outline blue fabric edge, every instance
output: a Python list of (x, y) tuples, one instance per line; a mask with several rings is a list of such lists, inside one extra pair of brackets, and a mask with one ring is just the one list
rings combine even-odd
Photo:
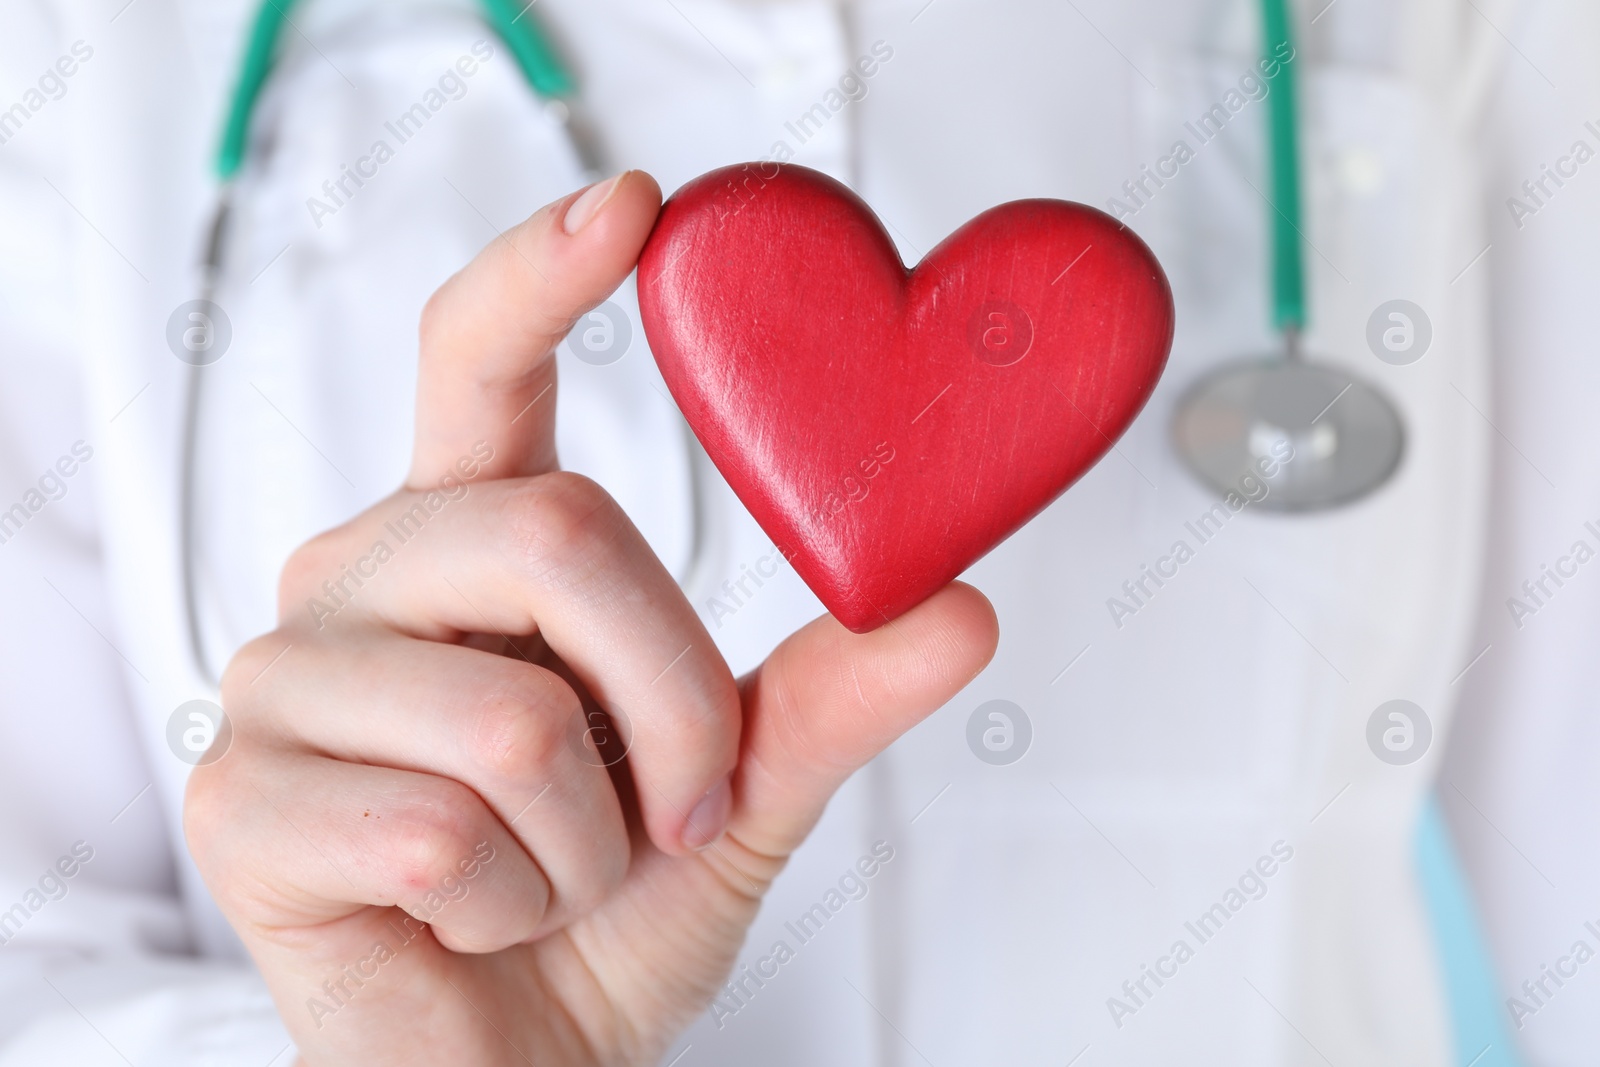
[(1525, 1063), (1507, 1029), (1499, 981), (1482, 931), (1469, 882), (1461, 866), (1436, 795), (1430, 794), (1421, 812), (1415, 844), (1418, 875), (1430, 917), (1450, 1014), (1454, 1050), (1451, 1062), (1460, 1067), (1525, 1067)]

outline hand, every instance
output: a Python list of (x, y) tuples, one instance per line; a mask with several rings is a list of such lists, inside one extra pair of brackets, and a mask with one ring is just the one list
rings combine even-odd
[[(678, 587), (616, 504), (590, 480), (556, 470), (553, 349), (570, 325), (613, 291), (632, 269), (661, 204), (651, 177), (632, 173), (545, 208), (489, 248), (434, 296), (423, 315), (415, 453), (406, 486), (370, 511), (300, 548), (280, 579), (280, 628), (242, 649), (222, 682), (235, 740), (224, 758), (193, 772), (185, 807), (186, 836), (203, 876), (262, 971), (307, 1064), (652, 1064), (723, 982), (763, 893), (848, 775), (960, 690), (992, 657), (998, 634), (992, 608), (973, 588), (955, 584), (886, 628), (857, 637), (826, 616), (799, 630), (738, 685)], [(626, 760), (608, 768), (570, 738), (609, 716), (631, 744)]]

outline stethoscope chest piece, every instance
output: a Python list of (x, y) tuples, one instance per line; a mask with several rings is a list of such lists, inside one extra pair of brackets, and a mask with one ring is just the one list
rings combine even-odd
[(1196, 382), (1180, 401), (1172, 428), (1176, 450), (1199, 480), (1220, 494), (1237, 492), (1253, 478), (1267, 485), (1269, 492), (1252, 506), (1279, 512), (1315, 511), (1357, 501), (1379, 488), (1394, 474), (1404, 453), (1404, 430), (1396, 407), (1373, 387), (1331, 365), (1270, 356), (1259, 361), (1230, 362)]

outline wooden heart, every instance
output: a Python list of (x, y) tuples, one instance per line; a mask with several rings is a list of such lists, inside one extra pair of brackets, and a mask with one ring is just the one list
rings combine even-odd
[(1061, 200), (1024, 200), (1001, 205), (968, 222), (908, 271), (877, 216), (846, 186), (804, 167), (767, 163), (725, 168), (693, 180), (667, 202), (639, 263), (639, 299), (645, 333), (668, 387), (713, 462), (777, 547), (837, 619), (858, 633), (883, 625), (938, 590), (1048, 505), (1108, 451), (1145, 404), (1164, 366), (1173, 336), (1174, 313), (1169, 284), (1150, 250), (1135, 234), (1101, 211)]

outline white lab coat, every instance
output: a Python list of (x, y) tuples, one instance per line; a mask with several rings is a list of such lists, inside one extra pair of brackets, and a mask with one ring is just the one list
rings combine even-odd
[[(1252, 103), (1128, 219), (1169, 271), (1179, 323), (1168, 376), (1116, 452), (969, 575), (996, 603), (1004, 636), (994, 665), (845, 789), (770, 896), (740, 960), (752, 965), (879, 840), (895, 858), (764, 986), (703, 1019), (673, 1047), (680, 1064), (1463, 1064), (1411, 848), (1420, 810), (1453, 747), (1441, 790), (1481, 902), (1506, 997), (1585, 934), (1583, 890), (1596, 882), (1595, 728), (1584, 716), (1600, 565), (1585, 569), (1518, 631), (1502, 601), (1600, 515), (1592, 461), (1599, 378), (1586, 359), (1600, 175), (1580, 171), (1517, 230), (1502, 201), (1580, 136), (1600, 25), (1575, 3), (1346, 0), (1300, 13), (1311, 351), (1355, 370), (1397, 400), (1407, 423), (1407, 455), (1395, 481), (1363, 504), (1290, 519), (1244, 510), (1120, 626), (1107, 605), (1216, 501), (1173, 458), (1166, 431), (1178, 395), (1206, 367), (1269, 349), (1262, 104)], [(186, 767), (167, 749), (168, 716), (209, 689), (187, 656), (176, 529), (184, 373), (165, 343), (168, 314), (196, 291), (195, 259), (212, 201), (205, 168), (251, 5), (231, 0), (35, 0), (0, 14), (5, 93), (17, 96), (80, 39), (93, 53), (0, 149), (0, 509), (82, 440), (93, 454), (0, 550), (0, 910), (81, 840), (95, 856), (0, 949), (0, 1064), (281, 1064), (294, 1059), (281, 1023), (184, 854), (178, 822)], [(233, 347), (208, 373), (200, 452), (202, 610), (215, 657), (273, 625), (275, 576), (292, 547), (392, 491), (408, 460), (418, 310), (429, 292), (504, 228), (579, 182), (571, 151), (501, 49), (334, 214), (306, 205), (487, 32), (464, 4), (311, 0), (264, 103), (223, 290)], [(988, 205), (1047, 195), (1107, 206), (1253, 66), (1256, 6), (1244, 0), (857, 0), (544, 0), (535, 11), (563, 42), (615, 164), (650, 169), (668, 190), (708, 168), (776, 151), (851, 182), (882, 215), (909, 261)], [(609, 487), (672, 569), (689, 564), (691, 462), (624, 289), (635, 338), (625, 358), (601, 368), (562, 354), (558, 435), (563, 461)], [(719, 479), (711, 479), (710, 578), (688, 590), (737, 671), (820, 609), (791, 571), (732, 603), (724, 587), (771, 548)], [(1583, 970), (1517, 1032), (1530, 1063), (1577, 1064), (1600, 1042), (1600, 986)], [(1426, 708), (1437, 737), (1426, 758), (1401, 768), (1376, 760), (1364, 737), (1372, 709), (1397, 697)], [(969, 713), (995, 697), (1017, 702), (1032, 720), (1032, 749), (1010, 767), (980, 763), (965, 743)], [(1380, 363), (1365, 341), (1372, 309), (1398, 297), (1425, 308), (1435, 335), (1428, 356), (1407, 367)], [(802, 144), (791, 128), (877, 40), (894, 50), (866, 90)], [(1204, 942), (1188, 929), (1266, 856), (1274, 874)], [(1132, 996), (1148, 964), (1177, 974)], [(1180, 939), (1194, 956), (1161, 965)]]

